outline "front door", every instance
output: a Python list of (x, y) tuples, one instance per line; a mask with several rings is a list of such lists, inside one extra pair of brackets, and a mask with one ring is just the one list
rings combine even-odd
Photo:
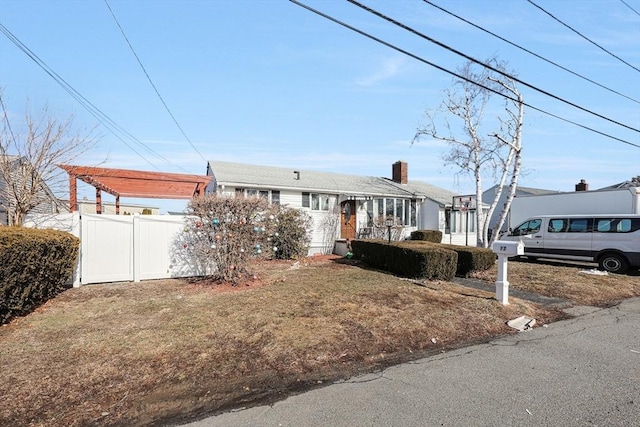
[(353, 240), (356, 236), (356, 205), (354, 200), (349, 200), (341, 203), (341, 213), (340, 238), (345, 239)]

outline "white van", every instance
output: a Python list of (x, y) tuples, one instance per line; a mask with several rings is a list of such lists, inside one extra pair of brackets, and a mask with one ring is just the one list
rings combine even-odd
[(550, 258), (597, 262), (602, 270), (617, 273), (624, 273), (630, 268), (640, 268), (640, 214), (617, 214), (599, 215), (543, 215), (530, 218), (511, 230), (500, 240), (522, 241), (524, 245), (524, 255), (531, 258)]

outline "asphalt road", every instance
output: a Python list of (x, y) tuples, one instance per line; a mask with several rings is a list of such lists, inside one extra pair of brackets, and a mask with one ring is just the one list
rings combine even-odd
[(279, 426), (584, 426), (640, 426), (640, 298), (633, 298), (607, 310), (585, 307), (574, 309), (577, 317), (479, 345), (464, 348), (389, 368), (381, 372), (357, 377), (291, 397), (270, 406), (260, 406), (228, 413), (189, 424), (190, 427)]

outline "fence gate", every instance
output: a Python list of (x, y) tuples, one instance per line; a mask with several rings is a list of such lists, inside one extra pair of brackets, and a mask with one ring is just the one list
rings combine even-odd
[(81, 239), (80, 280), (82, 284), (118, 281), (128, 281), (134, 279), (133, 256), (134, 243), (133, 234), (133, 216), (121, 215), (96, 215), (82, 214), (81, 219)]

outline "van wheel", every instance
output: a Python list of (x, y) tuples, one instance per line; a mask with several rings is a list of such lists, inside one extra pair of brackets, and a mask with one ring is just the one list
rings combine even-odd
[(629, 269), (629, 265), (626, 259), (622, 255), (614, 253), (606, 253), (600, 257), (598, 261), (600, 269), (608, 272), (621, 274), (625, 273)]

